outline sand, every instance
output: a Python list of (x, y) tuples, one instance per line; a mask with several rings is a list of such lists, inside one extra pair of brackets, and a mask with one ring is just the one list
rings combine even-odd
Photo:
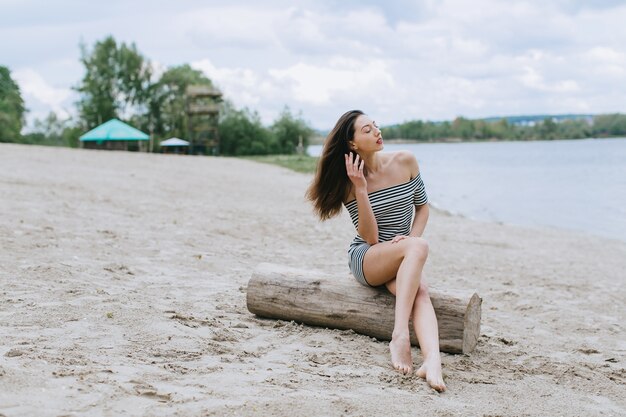
[[(451, 416), (626, 416), (626, 287), (626, 243), (558, 230), (542, 230), (469, 220), (433, 210), (425, 236), (432, 246), (425, 274), (433, 286), (476, 290), (483, 298), (482, 332), (476, 349), (470, 356), (442, 354), (448, 391), (439, 395), (417, 377), (400, 375), (391, 369), (387, 343), (354, 333), (257, 318), (245, 309), (246, 284), (256, 264), (267, 261), (298, 267), (318, 269), (348, 280), (346, 249), (355, 232), (346, 214), (323, 224), (317, 221), (303, 196), (311, 176), (245, 160), (81, 150), (0, 144), (0, 416), (144, 415), (149, 416), (289, 416), (293, 415), (348, 416), (395, 415)], [(420, 364), (419, 350), (413, 349), (414, 365)]]

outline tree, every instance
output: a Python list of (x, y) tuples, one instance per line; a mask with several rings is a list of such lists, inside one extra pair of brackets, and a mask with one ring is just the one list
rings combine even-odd
[(12, 79), (10, 71), (7, 67), (0, 66), (0, 142), (18, 142), (21, 138), (21, 130), (24, 123), (24, 114), (26, 110), (21, 95), (19, 87), (16, 82)]
[(556, 139), (557, 123), (550, 117), (546, 117), (543, 122), (536, 125), (540, 139), (547, 139), (551, 140)]
[(118, 46), (113, 37), (109, 36), (102, 41), (97, 42), (91, 52), (81, 44), (81, 61), (85, 67), (86, 73), (80, 84), (76, 89), (81, 95), (78, 105), (80, 117), (88, 128), (98, 125), (112, 118), (117, 118), (141, 111), (147, 100), (152, 70), (150, 64), (137, 50), (133, 43), (129, 46), (123, 43)]
[(512, 127), (505, 118), (502, 118), (497, 121), (491, 124), (491, 132), (494, 138), (500, 139), (504, 139), (509, 138), (510, 132)]
[(413, 139), (424, 140), (426, 139), (424, 129), (424, 123), (420, 120), (409, 122), (407, 126), (408, 130), (403, 136), (407, 138)]
[(492, 136), (492, 131), (489, 124), (483, 120), (477, 120), (475, 121), (474, 122), (474, 129), (475, 133), (474, 134), (477, 139), (483, 139), (481, 140), (490, 139)]
[(626, 135), (626, 115), (620, 114), (605, 114), (596, 116), (593, 119), (593, 130), (592, 132), (594, 136), (604, 137), (609, 136), (617, 136)]
[(584, 120), (566, 120), (558, 124), (557, 137), (565, 139), (578, 139), (582, 138), (589, 137), (591, 130), (589, 124)]
[(453, 120), (451, 128), (452, 130), (452, 136), (455, 137), (465, 139), (470, 139), (474, 137), (474, 125), (472, 121), (462, 117), (458, 117)]
[(277, 153), (284, 154), (294, 154), (301, 141), (303, 147), (305, 150), (314, 131), (301, 117), (295, 117), (291, 112), (289, 108), (285, 107), (277, 120), (273, 123), (271, 130), (278, 146)]
[(261, 155), (273, 153), (278, 153), (279, 146), (270, 131), (263, 127), (257, 113), (253, 113), (246, 109), (242, 110), (236, 110), (229, 106), (224, 106), (228, 109), (222, 117), (219, 124), (220, 140), (220, 151), (222, 155), (228, 155), (232, 156), (243, 155)]
[(189, 85), (201, 85), (212, 86), (212, 81), (201, 71), (192, 68), (187, 64), (170, 68), (162, 74), (159, 80), (149, 88), (148, 111), (147, 115), (142, 115), (139, 127), (152, 132), (158, 137), (174, 136), (182, 138), (186, 137), (188, 133), (185, 109), (185, 91)]
[(72, 118), (60, 119), (56, 113), (50, 112), (44, 120), (35, 119), (32, 132), (23, 136), (23, 143), (52, 146), (61, 146), (78, 147), (78, 138), (84, 131)]

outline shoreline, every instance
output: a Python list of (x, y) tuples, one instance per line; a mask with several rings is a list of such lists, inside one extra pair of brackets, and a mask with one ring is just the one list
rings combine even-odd
[[(483, 299), (482, 331), (477, 348), (470, 356), (442, 354), (448, 393), (436, 394), (419, 378), (402, 376), (390, 369), (387, 344), (353, 333), (256, 318), (245, 309), (246, 284), (256, 264), (267, 261), (333, 273), (340, 279), (349, 279), (346, 252), (355, 231), (346, 213), (325, 223), (317, 222), (303, 195), (311, 175), (237, 158), (189, 157), (0, 144), (0, 194), (5, 215), (0, 221), (0, 341), (0, 413), (8, 416), (77, 414), (172, 415), (292, 415), (295, 406), (304, 415), (356, 415), (402, 413), (417, 407), (426, 415), (621, 415), (626, 409), (622, 393), (626, 383), (623, 302), (626, 243), (566, 231), (544, 230), (472, 220), (434, 210), (425, 234), (431, 249), (425, 273), (432, 286), (476, 290)], [(419, 350), (413, 350), (414, 365), (420, 364)]]
[[(445, 138), (429, 140), (406, 139), (402, 138), (396, 138), (384, 139), (386, 144), (426, 144), (449, 143), (483, 143), (506, 142), (543, 142), (566, 141), (570, 141), (616, 139), (626, 139), (626, 136), (602, 136), (600, 137), (568, 138), (546, 139), (530, 139), (526, 140), (518, 139), (499, 139), (495, 138), (487, 139), (475, 139), (469, 140), (461, 138)], [(324, 143), (325, 137), (313, 139), (309, 145), (310, 146), (322, 146)]]
[(604, 235), (597, 233), (593, 233), (587, 230), (561, 227), (552, 225), (533, 225), (492, 220), (469, 216), (462, 213), (449, 210), (429, 203), (431, 211), (435, 211), (444, 216), (455, 217), (476, 223), (495, 224), (508, 227), (527, 229), (539, 233), (543, 231), (553, 231), (551, 232), (566, 234), (583, 238), (593, 238), (606, 240), (607, 242), (612, 241), (618, 244), (626, 244), (626, 240), (617, 237)]

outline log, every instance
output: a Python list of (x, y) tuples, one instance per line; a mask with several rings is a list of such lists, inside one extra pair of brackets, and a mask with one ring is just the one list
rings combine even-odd
[[(247, 286), (247, 307), (250, 312), (261, 317), (293, 321), (310, 325), (339, 329), (351, 329), (358, 333), (374, 337), (380, 340), (390, 340), (393, 328), (395, 297), (384, 288), (368, 288), (358, 283), (350, 276), (342, 279), (317, 271), (304, 270), (270, 263), (260, 263), (252, 275)], [(440, 350), (444, 352), (468, 354), (474, 350), (480, 333), (481, 305), (482, 300), (474, 291), (442, 290), (430, 286), (429, 291), (438, 322), (440, 341)], [(413, 331), (411, 331), (411, 344), (419, 346)]]

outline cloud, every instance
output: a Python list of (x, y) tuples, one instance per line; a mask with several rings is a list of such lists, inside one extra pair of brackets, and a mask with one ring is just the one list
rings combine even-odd
[(558, 93), (579, 91), (580, 89), (575, 80), (560, 80), (552, 82), (546, 82), (542, 74), (540, 74), (538, 70), (530, 66), (526, 66), (523, 68), (524, 72), (521, 78), (522, 83), (527, 87), (541, 91)]
[(208, 46), (212, 48), (222, 47), (248, 49), (261, 48), (268, 48), (277, 43), (274, 27), (286, 12), (281, 11), (247, 7), (227, 6), (229, 7), (210, 7), (181, 13), (174, 18), (174, 25), (184, 30), (193, 42), (201, 46)]
[(626, 52), (619, 51), (611, 47), (601, 46), (596, 46), (587, 51), (584, 56), (588, 61), (594, 73), (600, 76), (610, 77), (616, 81), (624, 81), (626, 77)]
[(202, 71), (206, 75), (211, 79), (227, 98), (231, 99), (237, 106), (244, 107), (252, 107), (258, 104), (261, 100), (261, 93), (268, 88), (267, 83), (261, 81), (260, 76), (251, 69), (238, 67), (232, 68), (215, 66), (208, 58), (191, 63), (192, 68)]
[(340, 94), (346, 94), (357, 97), (362, 96), (374, 98), (389, 88), (393, 88), (395, 83), (384, 61), (377, 60), (369, 61), (361, 61), (354, 59), (348, 59), (335, 57), (328, 64), (323, 66), (298, 63), (284, 69), (270, 69), (269, 73), (277, 83), (286, 82), (297, 102), (315, 105), (325, 105), (330, 104), (331, 100)]
[[(369, 111), (383, 124), (418, 118), (442, 120), (458, 116), (477, 117), (506, 114), (585, 111), (625, 111), (626, 96), (620, 87), (626, 80), (626, 4), (617, 1), (547, 0), (542, 2), (485, 0), (378, 1), (374, 0), (334, 2), (306, 0), (295, 3), (282, 0), (269, 0), (262, 4), (244, 0), (202, 2), (197, 0), (180, 3), (157, 2), (158, 8), (143, 0), (132, 3), (130, 16), (118, 12), (127, 5), (115, 0), (97, 19), (82, 6), (72, 7), (76, 1), (61, 0), (53, 5), (39, 5), (36, 13), (29, 14), (32, 3), (12, 2), (0, 23), (11, 20), (11, 25), (0, 25), (0, 36), (18, 40), (15, 44), (0, 44), (0, 54), (8, 67), (33, 69), (45, 83), (26, 94), (28, 108), (62, 108), (69, 100), (61, 96), (80, 80), (77, 43), (82, 37), (88, 45), (110, 33), (119, 41), (134, 42), (145, 56), (162, 67), (189, 63), (205, 72), (235, 105), (258, 110), (264, 122), (270, 123), (285, 105), (302, 112), (317, 128), (328, 128), (342, 111), (354, 107)], [(53, 11), (72, 9), (65, 17), (56, 18)], [(26, 74), (22, 78), (33, 86), (37, 77)], [(134, 16), (144, 9), (138, 22)], [(64, 63), (73, 60), (73, 68)]]
[(623, 0), (596, 0), (592, 1), (584, 0), (556, 0), (557, 7), (567, 13), (573, 14), (577, 14), (583, 11), (590, 10), (597, 10), (604, 11), (608, 9), (612, 9), (625, 6)]
[(191, 66), (204, 72), (237, 106), (260, 107), (265, 110), (260, 112), (264, 122), (270, 123), (285, 105), (298, 109), (314, 106), (331, 105), (331, 101), (339, 101), (341, 97), (349, 97), (354, 101), (368, 99), (374, 101), (391, 88), (395, 88), (395, 83), (387, 65), (381, 61), (364, 61), (335, 57), (326, 65), (312, 65), (301, 62), (284, 68), (270, 68), (262, 72), (256, 72), (249, 68), (237, 68), (217, 67), (208, 59), (195, 62)]
[(560, 55), (554, 55), (542, 50), (532, 50), (527, 53), (516, 57), (515, 60), (521, 70), (517, 78), (523, 86), (533, 90), (549, 93), (570, 93), (580, 91), (580, 87), (575, 79), (565, 78), (569, 75), (575, 75), (573, 71), (568, 70), (567, 65), (563, 64), (568, 60)]
[(68, 100), (72, 96), (73, 92), (68, 88), (63, 88), (55, 87), (48, 83), (36, 70), (29, 68), (23, 68), (13, 72), (13, 77), (17, 82), (26, 101), (31, 103), (35, 101), (35, 110), (30, 117), (44, 118), (48, 112), (40, 109), (44, 108), (48, 108), (62, 118), (70, 117), (70, 113), (67, 109)]

